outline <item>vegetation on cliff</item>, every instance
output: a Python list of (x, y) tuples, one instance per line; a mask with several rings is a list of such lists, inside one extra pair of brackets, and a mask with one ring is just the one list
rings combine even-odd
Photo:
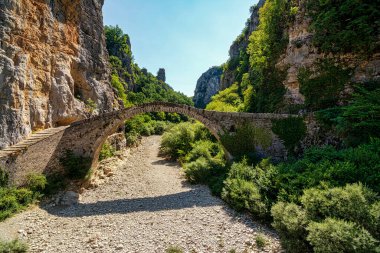
[(134, 105), (156, 101), (160, 101), (191, 105), (193, 104), (192, 100), (183, 94), (175, 91), (166, 83), (147, 71), (146, 69), (142, 69), (134, 62), (131, 47), (129, 36), (124, 33), (120, 27), (105, 26), (106, 44), (110, 57), (110, 63), (112, 67), (112, 77), (111, 84), (115, 89), (118, 96), (123, 102), (124, 106), (128, 107)]

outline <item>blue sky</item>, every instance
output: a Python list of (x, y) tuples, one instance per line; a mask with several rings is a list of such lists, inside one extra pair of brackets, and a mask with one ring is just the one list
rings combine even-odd
[(106, 0), (103, 9), (104, 21), (105, 25), (118, 25), (131, 37), (132, 49), (135, 60), (141, 67), (145, 67), (155, 75), (160, 67), (166, 68), (167, 82), (176, 90), (192, 96), (195, 88), (197, 79), (210, 67), (224, 63), (228, 58), (228, 51), (231, 44), (240, 33), (244, 27), (245, 22), (249, 16), (249, 7), (257, 3), (257, 0)]

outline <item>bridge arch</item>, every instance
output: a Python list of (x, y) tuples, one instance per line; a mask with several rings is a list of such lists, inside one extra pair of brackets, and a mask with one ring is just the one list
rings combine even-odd
[[(163, 102), (155, 102), (153, 103), (149, 103), (124, 109), (115, 113), (109, 115), (111, 118), (108, 126), (102, 130), (101, 134), (95, 142), (94, 145), (94, 152), (92, 156), (93, 162), (93, 166), (95, 166), (97, 162), (102, 146), (108, 137), (117, 131), (121, 126), (125, 124), (125, 121), (143, 113), (157, 112), (176, 113), (184, 115), (195, 119), (204, 124), (207, 129), (213, 134), (217, 140), (221, 140), (219, 134), (223, 132), (223, 129), (215, 122), (207, 117), (205, 110), (195, 108), (190, 106), (184, 105), (175, 104)], [(229, 153), (225, 150), (226, 155), (229, 159), (230, 156)]]
[[(249, 123), (257, 129), (264, 129), (270, 132), (271, 136), (271, 147), (257, 147), (263, 156), (269, 156), (277, 160), (281, 160), (285, 158), (287, 153), (286, 149), (281, 140), (272, 131), (272, 120), (277, 120), (292, 117), (299, 117), (296, 115), (261, 113), (221, 112), (199, 109), (189, 106), (163, 102), (154, 102), (99, 115), (94, 117), (82, 120), (65, 127), (49, 129), (39, 137), (32, 136), (21, 143), (0, 151), (0, 166), (6, 167), (11, 176), (10, 181), (17, 186), (23, 183), (28, 173), (54, 173), (63, 169), (61, 159), (65, 154), (67, 150), (71, 150), (75, 154), (92, 159), (92, 166), (96, 166), (101, 148), (107, 137), (116, 132), (119, 127), (123, 125), (125, 121), (139, 114), (153, 112), (162, 112), (177, 113), (189, 116), (203, 123), (218, 140), (226, 132), (234, 132), (241, 125)], [(225, 148), (227, 156), (229, 153)]]

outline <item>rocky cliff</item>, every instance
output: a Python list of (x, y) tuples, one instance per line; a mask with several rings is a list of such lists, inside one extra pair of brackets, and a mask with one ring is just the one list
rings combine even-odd
[[(323, 9), (323, 5), (316, 7), (306, 0), (294, 1), (277, 1), (261, 0), (251, 8), (251, 14), (242, 33), (233, 43), (229, 51), (229, 60), (224, 64), (220, 90), (224, 90), (235, 84), (239, 87), (239, 96), (244, 104), (241, 108), (246, 111), (265, 112), (296, 112), (296, 108), (301, 108), (309, 110), (322, 109), (317, 107), (312, 108), (307, 100), (315, 95), (309, 94), (304, 94), (315, 88), (304, 86), (304, 91), (302, 92), (300, 77), (302, 71), (309, 73), (306, 82), (311, 83), (321, 82), (321, 90), (329, 96), (344, 97), (352, 90), (352, 85), (380, 81), (380, 60), (378, 28), (376, 28), (378, 12), (367, 4), (356, 2), (351, 6), (355, 9), (355, 13), (351, 14), (344, 9), (334, 9), (334, 15), (330, 17), (331, 32), (326, 20), (318, 20), (318, 14), (327, 16), (328, 10)], [(334, 86), (334, 79), (344, 82), (344, 89), (339, 91), (339, 84), (333, 87), (335, 94), (329, 91), (328, 85)], [(331, 73), (336, 70), (341, 71), (347, 70), (347, 80)], [(335, 69), (320, 69), (328, 60)], [(266, 22), (264, 26), (259, 26), (262, 19)], [(345, 16), (349, 16), (344, 23), (340, 23)], [(355, 45), (362, 46), (360, 50), (355, 49)], [(323, 99), (323, 95), (317, 92), (317, 96)], [(336, 5), (337, 3), (332, 2), (328, 5)], [(350, 40), (354, 45), (348, 46)], [(340, 101), (336, 101), (335, 105), (339, 105)], [(364, 42), (359, 42), (361, 37)], [(262, 61), (267, 63), (261, 65)], [(374, 3), (370, 3), (373, 8)], [(268, 46), (263, 46), (266, 42)], [(344, 1), (346, 5), (348, 1)]]
[(194, 92), (193, 102), (194, 102), (196, 108), (205, 108), (207, 104), (211, 101), (211, 97), (217, 93), (220, 89), (221, 82), (221, 78), (223, 71), (221, 67), (213, 67), (201, 75), (197, 82), (196, 88)]
[(56, 126), (65, 125), (84, 117), (90, 113), (108, 111), (112, 110), (114, 102), (114, 93), (109, 83), (109, 76), (108, 55), (106, 49), (103, 29), (102, 10), (103, 0), (7, 0), (0, 3), (0, 148), (17, 142), (33, 131)]
[[(300, 91), (300, 83), (298, 79), (298, 75), (301, 69), (313, 69), (318, 60), (328, 59), (333, 56), (324, 52), (321, 49), (314, 45), (313, 40), (314, 35), (310, 28), (311, 21), (312, 21), (311, 17), (307, 15), (306, 5), (306, 1), (302, 0), (298, 6), (298, 11), (294, 18), (294, 20), (287, 30), (289, 40), (285, 51), (278, 60), (276, 66), (280, 69), (286, 70), (286, 76), (283, 82), (286, 89), (285, 98), (288, 103), (295, 104), (303, 104), (305, 100), (304, 96)], [(365, 57), (358, 57), (350, 52), (336, 56), (345, 67), (354, 69), (351, 78), (351, 83), (362, 83), (374, 80), (380, 80), (380, 53), (374, 53), (367, 58)]]
[(241, 55), (241, 53), (245, 53), (247, 49), (249, 42), (249, 38), (252, 32), (257, 29), (257, 27), (259, 24), (259, 10), (264, 4), (266, 0), (261, 0), (254, 6), (252, 6), (250, 10), (251, 14), (246, 23), (246, 26), (240, 35), (236, 39), (232, 44), (229, 50), (229, 58), (230, 56), (229, 62), (233, 64), (230, 65), (237, 65), (231, 67), (224, 70), (223, 75), (221, 81), (221, 88), (222, 90), (231, 86), (236, 80), (236, 69), (238, 66)]
[(163, 81), (161, 82), (166, 82), (166, 72), (164, 68), (160, 68), (157, 73), (157, 76), (156, 76), (158, 80)]

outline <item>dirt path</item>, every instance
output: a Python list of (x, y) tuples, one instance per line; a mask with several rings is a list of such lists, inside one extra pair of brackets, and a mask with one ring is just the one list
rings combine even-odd
[(95, 189), (87, 190), (81, 194), (79, 204), (68, 207), (55, 207), (51, 206), (37, 207), (22, 213), (0, 224), (0, 237), (9, 239), (17, 237), (29, 243), (31, 252), (163, 252), (172, 245), (181, 247), (186, 252), (229, 252), (234, 249), (238, 252), (260, 252), (254, 244), (256, 235), (261, 232), (265, 235), (269, 245), (261, 252), (279, 252), (278, 239), (269, 231), (252, 222), (249, 217), (236, 213), (225, 205), (221, 200), (211, 195), (207, 187), (203, 186), (191, 186), (182, 178), (178, 164), (165, 161), (157, 155), (160, 141), (160, 136), (153, 136), (148, 138), (144, 138), (141, 146), (130, 150), (122, 155), (122, 159), (114, 158), (106, 164), (113, 170), (114, 175), (106, 179), (105, 183)]

